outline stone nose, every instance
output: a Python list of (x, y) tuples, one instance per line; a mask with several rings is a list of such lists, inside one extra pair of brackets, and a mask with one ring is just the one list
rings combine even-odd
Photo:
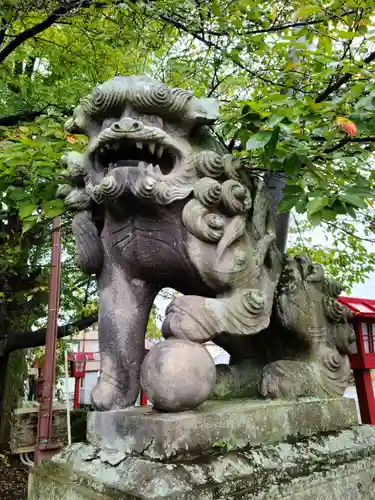
[(117, 132), (124, 131), (135, 132), (142, 129), (144, 126), (143, 122), (139, 120), (125, 116), (116, 122), (112, 124), (111, 128), (115, 131), (119, 131)]
[(164, 123), (163, 119), (159, 116), (154, 114), (146, 114), (141, 112), (132, 106), (128, 104), (122, 114), (120, 119), (125, 118), (130, 118), (142, 122), (144, 125), (149, 126), (157, 127), (163, 129), (164, 127)]
[(120, 119), (126, 118), (130, 118), (136, 120), (142, 120), (142, 116), (143, 116), (141, 112), (129, 104), (127, 104), (122, 114), (121, 115)]

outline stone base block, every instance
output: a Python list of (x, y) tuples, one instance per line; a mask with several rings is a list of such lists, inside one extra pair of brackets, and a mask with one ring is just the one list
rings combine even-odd
[(293, 442), (265, 445), (244, 450), (211, 454), (190, 460), (157, 462), (146, 458), (131, 456), (125, 457), (98, 450), (87, 444), (75, 444), (38, 469), (31, 471), (29, 485), (29, 500), (108, 500), (112, 499), (135, 500), (327, 500), (375, 500), (375, 426), (362, 426), (353, 429)]
[(88, 414), (87, 438), (90, 443), (98, 448), (113, 449), (129, 454), (139, 454), (157, 460), (190, 456), (197, 456), (211, 451), (218, 446), (228, 444), (233, 448), (241, 448), (258, 445), (268, 442), (277, 442), (300, 437), (308, 437), (318, 433), (340, 430), (359, 424), (354, 401), (345, 397), (335, 399), (304, 399), (292, 401), (239, 400), (229, 402), (209, 401), (196, 410), (177, 413), (160, 413), (149, 407), (139, 407), (107, 412), (92, 412)]
[[(123, 442), (105, 442), (73, 444), (37, 469), (31, 470), (29, 486), (29, 500), (107, 500), (111, 499), (136, 500), (324, 500), (375, 500), (375, 426), (359, 426), (354, 422), (356, 414), (354, 401), (340, 399), (321, 402), (302, 401), (291, 403), (257, 403), (265, 416), (262, 422), (255, 408), (250, 412), (248, 403), (244, 404), (244, 418), (237, 403), (218, 403), (214, 406), (209, 405), (201, 410), (206, 418), (197, 411), (179, 415), (146, 414), (153, 422), (158, 421), (160, 427), (150, 425), (154, 432), (159, 432), (158, 447), (153, 449), (151, 444), (143, 449), (133, 447), (132, 451), (125, 452)], [(195, 445), (198, 439), (203, 439), (202, 433), (194, 437), (191, 430), (200, 423), (209, 435), (201, 448)], [(183, 455), (177, 429), (182, 432), (182, 420), (188, 430), (183, 439), (187, 440), (187, 451)], [(90, 429), (89, 438), (94, 441), (99, 436)], [(114, 412), (110, 418), (114, 423), (120, 412)], [(145, 416), (141, 411), (129, 410), (128, 414), (137, 414)], [(216, 430), (209, 430), (215, 416)], [(92, 415), (92, 423), (98, 423), (98, 416)], [(126, 426), (117, 427), (120, 436)], [(272, 409), (279, 418), (271, 417)], [(233, 434), (225, 434), (227, 427)], [(164, 420), (164, 428), (159, 421)], [(143, 429), (148, 430), (144, 422)]]

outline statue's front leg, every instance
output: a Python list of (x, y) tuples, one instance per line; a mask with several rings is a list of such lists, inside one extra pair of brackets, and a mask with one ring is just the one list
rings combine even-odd
[(227, 297), (207, 298), (200, 296), (179, 296), (175, 298), (166, 310), (166, 317), (162, 327), (164, 337), (174, 337), (187, 339), (194, 342), (202, 343), (212, 339), (221, 334), (226, 334), (240, 336), (245, 336), (257, 333), (268, 326), (272, 302), (259, 290), (247, 289), (236, 291)]
[(113, 264), (107, 263), (99, 279), (100, 304), (99, 321), (99, 338), (101, 358), (100, 376), (91, 396), (94, 407), (98, 410), (104, 411), (128, 407), (136, 402), (139, 392), (139, 383), (140, 369), (144, 354), (144, 340), (150, 311), (156, 292), (152, 286), (139, 279), (131, 277), (127, 269), (117, 267)]

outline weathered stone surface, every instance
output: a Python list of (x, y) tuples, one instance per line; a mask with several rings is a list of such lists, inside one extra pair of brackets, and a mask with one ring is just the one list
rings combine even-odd
[[(39, 407), (26, 407), (16, 409), (12, 417), (10, 439), (9, 445), (11, 452), (15, 454), (28, 452), (32, 452), (35, 448), (37, 436), (37, 426)], [(63, 445), (67, 444), (67, 433), (66, 408), (62, 407), (60, 408), (54, 408), (53, 413), (53, 426), (52, 426), (53, 440), (62, 443)], [(85, 438), (86, 430), (86, 410), (73, 410), (71, 413), (71, 424), (72, 438), (73, 442), (77, 442), (81, 441)]]
[(216, 366), (216, 383), (212, 397), (213, 399), (224, 400), (231, 400), (237, 398), (258, 398), (259, 396), (258, 387), (263, 367), (257, 360), (243, 360), (233, 364), (221, 364)]
[(153, 347), (144, 360), (141, 370), (141, 387), (156, 409), (168, 412), (176, 412), (196, 408), (208, 399), (214, 388), (216, 379), (216, 369), (212, 358), (208, 351), (202, 346), (186, 340), (178, 339), (169, 339)]
[(98, 458), (93, 460), (84, 459), (86, 444), (78, 444), (66, 449), (40, 468), (31, 472), (29, 500), (107, 500), (112, 499), (135, 500), (321, 500), (375, 500), (375, 426), (361, 426), (333, 433), (249, 448), (239, 451), (219, 452), (181, 461), (167, 461), (159, 462), (138, 456), (129, 456), (117, 466), (112, 466)]
[(264, 401), (260, 400), (231, 402), (206, 402), (198, 410), (175, 414), (165, 414), (157, 412), (148, 407), (106, 412), (93, 412), (88, 414), (88, 424), (87, 439), (93, 445), (99, 448), (107, 448), (161, 460), (172, 457), (197, 456), (203, 453), (211, 452), (221, 446), (240, 448), (259, 445), (268, 442), (274, 442), (310, 436), (318, 432), (328, 432), (347, 428), (359, 423), (354, 400), (343, 398), (326, 400), (310, 399), (292, 402), (282, 401)]
[[(144, 338), (150, 311), (156, 294), (164, 287), (172, 287), (181, 292), (168, 307), (162, 329), (165, 336), (186, 339), (197, 343), (212, 340), (228, 350), (233, 364), (250, 359), (261, 367), (254, 385), (252, 370), (234, 369), (222, 383), (221, 390), (233, 386), (240, 389), (237, 393), (248, 394), (247, 388), (257, 386), (257, 396), (294, 399), (301, 396), (332, 397), (343, 395), (347, 385), (350, 369), (347, 355), (354, 332), (348, 321), (348, 310), (336, 301), (341, 289), (325, 277), (323, 268), (302, 256), (287, 259), (277, 247), (274, 216), (269, 200), (266, 173), (263, 178), (226, 149), (207, 126), (218, 118), (215, 100), (195, 98), (187, 89), (172, 88), (146, 77), (137, 77), (116, 77), (96, 87), (90, 95), (83, 98), (66, 125), (68, 132), (86, 134), (89, 138), (85, 153), (71, 152), (63, 157), (71, 189), (66, 185), (58, 190), (69, 208), (77, 212), (73, 219), (73, 232), (76, 238), (78, 263), (84, 271), (97, 274), (100, 300), (99, 335), (101, 358), (100, 378), (92, 393), (92, 401), (97, 410), (105, 411), (131, 407), (138, 398), (141, 366), (144, 354)], [(173, 385), (173, 374), (168, 383)]]

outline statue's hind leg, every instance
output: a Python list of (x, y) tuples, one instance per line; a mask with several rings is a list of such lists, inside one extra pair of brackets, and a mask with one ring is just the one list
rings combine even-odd
[(144, 339), (151, 307), (157, 291), (144, 281), (130, 276), (125, 268), (120, 269), (109, 263), (101, 274), (99, 281), (100, 299), (99, 328), (99, 338), (101, 357), (100, 377), (92, 392), (91, 398), (95, 409), (103, 411), (124, 408), (134, 404), (139, 394), (139, 378), (141, 365), (144, 354)]

